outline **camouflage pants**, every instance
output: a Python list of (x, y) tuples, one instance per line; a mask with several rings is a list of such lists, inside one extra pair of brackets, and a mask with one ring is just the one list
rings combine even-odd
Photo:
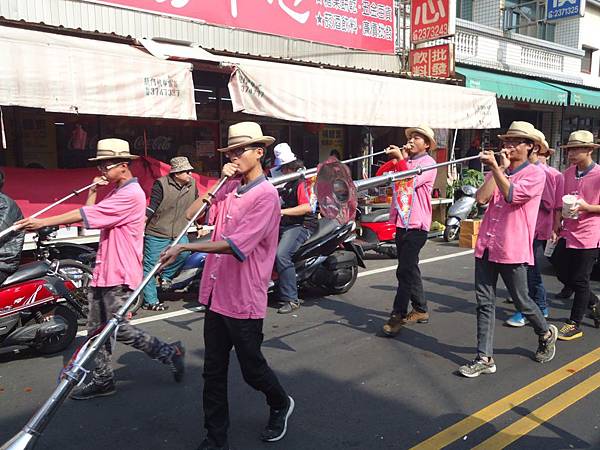
[[(87, 327), (89, 334), (102, 324), (110, 320), (127, 299), (132, 292), (126, 285), (92, 288), (88, 296), (89, 308)], [(126, 320), (120, 325), (117, 335), (117, 340), (142, 351), (152, 358), (166, 364), (170, 363), (175, 350), (173, 346), (164, 342), (142, 330), (132, 325)], [(95, 368), (93, 372), (93, 382), (100, 384), (105, 384), (112, 381), (114, 377), (111, 365), (112, 345), (110, 338), (104, 346), (100, 348), (95, 358)]]

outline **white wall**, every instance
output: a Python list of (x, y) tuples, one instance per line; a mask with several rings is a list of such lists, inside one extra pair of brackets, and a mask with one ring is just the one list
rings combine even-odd
[(580, 30), (580, 49), (584, 46), (599, 49), (593, 53), (592, 60), (591, 75), (581, 74), (585, 84), (600, 88), (600, 8), (589, 1), (586, 6), (586, 10), (585, 15), (581, 21)]

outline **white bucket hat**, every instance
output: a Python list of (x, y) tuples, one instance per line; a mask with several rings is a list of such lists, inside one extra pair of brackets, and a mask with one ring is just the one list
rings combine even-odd
[(139, 158), (139, 156), (130, 154), (129, 143), (125, 140), (114, 138), (105, 139), (99, 140), (97, 144), (97, 153), (96, 157), (87, 159), (90, 161), (97, 161), (113, 159), (120, 159), (131, 160)]
[(289, 163), (297, 160), (295, 155), (287, 143), (280, 143), (274, 147), (275, 163), (275, 167), (279, 167)]
[(228, 146), (224, 148), (219, 148), (218, 151), (225, 152), (242, 147), (249, 146), (259, 143), (269, 147), (275, 140), (275, 138), (268, 136), (264, 136), (261, 128), (259, 124), (254, 122), (240, 122), (230, 126), (228, 130)]

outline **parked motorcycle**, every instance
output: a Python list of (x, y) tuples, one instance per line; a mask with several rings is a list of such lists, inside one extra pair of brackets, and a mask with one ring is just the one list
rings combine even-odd
[(0, 347), (31, 347), (44, 354), (59, 352), (67, 347), (75, 337), (78, 325), (78, 316), (85, 316), (82, 303), (76, 297), (77, 288), (73, 282), (60, 271), (60, 262), (56, 261), (50, 264), (44, 261), (23, 264), (17, 271), (8, 277), (0, 287)]
[(397, 248), (395, 243), (396, 225), (389, 222), (389, 208), (381, 209), (365, 214), (359, 208), (357, 211), (357, 221), (359, 224), (359, 236), (355, 243), (361, 246), (363, 251), (367, 251), (372, 250), (376, 252), (393, 258), (397, 258)]
[(444, 233), (444, 241), (449, 242), (455, 240), (459, 236), (461, 220), (464, 220), (477, 217), (478, 213), (477, 203), (475, 198), (477, 190), (475, 187), (468, 185), (462, 185), (459, 196), (449, 208), (447, 214)]

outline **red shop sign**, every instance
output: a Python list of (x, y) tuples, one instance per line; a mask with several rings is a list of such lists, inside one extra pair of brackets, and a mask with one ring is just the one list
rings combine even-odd
[(410, 69), (413, 75), (418, 76), (422, 76), (442, 78), (448, 78), (454, 75), (454, 48), (452, 44), (446, 44), (413, 50), (410, 51)]
[(433, 40), (443, 37), (455, 35), (456, 0), (411, 0), (411, 42), (415, 43)]
[(90, 0), (99, 3), (122, 6), (128, 8), (181, 17), (229, 27), (245, 29), (265, 33), (381, 53), (394, 53), (395, 31), (395, 20), (393, 0), (155, 0)]

